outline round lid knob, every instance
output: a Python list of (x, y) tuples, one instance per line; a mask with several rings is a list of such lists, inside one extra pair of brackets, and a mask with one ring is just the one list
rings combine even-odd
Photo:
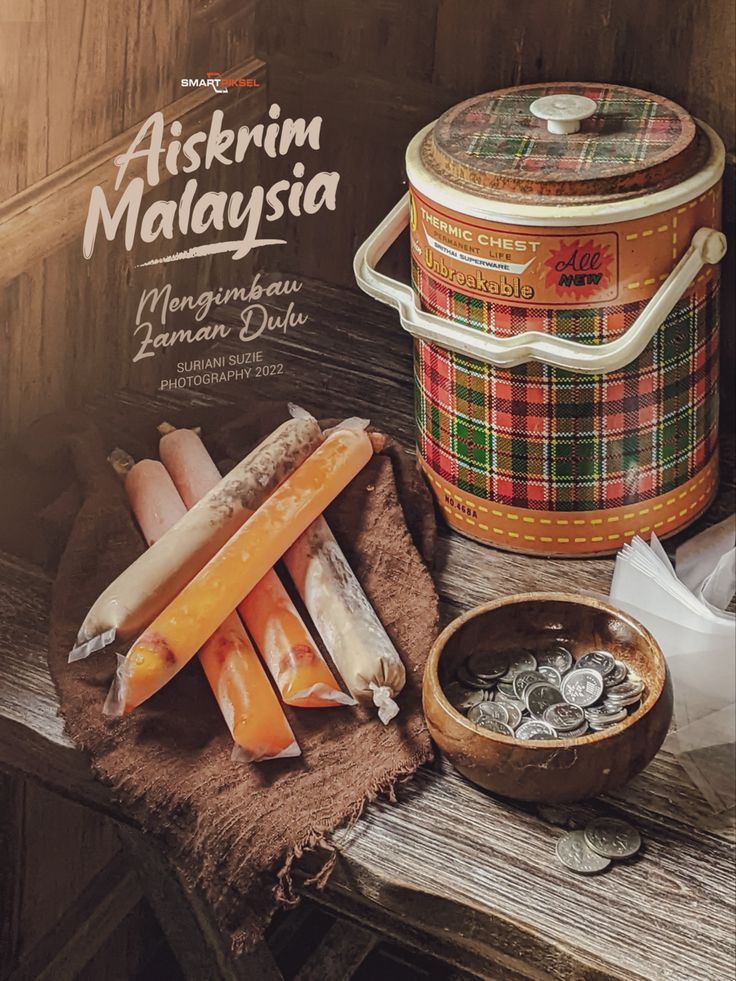
[(581, 121), (593, 115), (597, 108), (597, 102), (585, 96), (561, 93), (540, 98), (534, 101), (530, 107), (531, 114), (547, 122), (548, 132), (556, 134), (569, 134), (579, 131)]

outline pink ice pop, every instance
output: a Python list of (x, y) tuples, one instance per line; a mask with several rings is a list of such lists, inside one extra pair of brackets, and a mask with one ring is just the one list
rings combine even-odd
[(127, 475), (125, 482), (125, 490), (146, 542), (149, 547), (156, 541), (186, 513), (187, 509), (163, 464), (153, 460), (143, 460), (133, 465)]
[(161, 439), (159, 445), (159, 453), (164, 466), (186, 507), (190, 508), (221, 481), (221, 475), (210, 455), (195, 432), (187, 429), (175, 429), (165, 434)]

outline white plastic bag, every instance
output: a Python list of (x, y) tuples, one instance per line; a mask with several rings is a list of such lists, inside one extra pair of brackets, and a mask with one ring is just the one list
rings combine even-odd
[(676, 551), (677, 573), (654, 534), (649, 546), (637, 537), (618, 554), (610, 594), (611, 598), (642, 622), (654, 635), (666, 656), (672, 677), (675, 701), (673, 727), (665, 747), (677, 755), (691, 778), (717, 813), (736, 805), (736, 617), (725, 610), (733, 597), (736, 580), (736, 520), (732, 517), (688, 541)]

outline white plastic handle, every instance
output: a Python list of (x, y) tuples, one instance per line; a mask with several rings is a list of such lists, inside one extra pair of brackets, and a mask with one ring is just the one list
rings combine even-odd
[(409, 196), (407, 192), (358, 250), (354, 259), (354, 271), (358, 285), (370, 296), (398, 310), (402, 325), (411, 335), (479, 361), (499, 366), (510, 367), (533, 361), (583, 374), (601, 374), (619, 370), (639, 356), (705, 264), (715, 264), (723, 258), (726, 250), (726, 237), (716, 229), (702, 228), (696, 231), (686, 252), (625, 334), (605, 344), (589, 345), (535, 331), (529, 331), (510, 337), (496, 337), (464, 324), (448, 320), (421, 310), (417, 296), (411, 287), (377, 271), (376, 265), (409, 223)]

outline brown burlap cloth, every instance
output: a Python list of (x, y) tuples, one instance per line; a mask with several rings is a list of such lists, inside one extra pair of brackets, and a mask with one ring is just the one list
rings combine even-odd
[[(206, 899), (237, 952), (257, 941), (278, 903), (293, 901), (291, 864), (308, 849), (319, 849), (325, 859), (320, 880), (325, 880), (335, 859), (324, 837), (338, 826), (359, 816), (366, 803), (382, 793), (393, 797), (394, 788), (432, 755), (421, 712), (421, 676), (426, 655), (438, 629), (437, 597), (420, 549), (429, 560), (434, 539), (434, 518), (428, 493), (408, 456), (394, 443), (377, 455), (328, 510), (327, 519), (404, 661), (408, 673), (398, 718), (385, 728), (368, 709), (286, 710), (304, 754), (299, 759), (248, 765), (230, 761), (232, 741), (196, 659), (152, 699), (121, 721), (103, 718), (102, 705), (115, 667), (115, 650), (125, 652), (124, 642), (70, 666), (66, 658), (85, 613), (101, 590), (144, 549), (120, 486), (105, 461), (110, 435), (101, 437), (79, 416), (64, 439), (83, 489), (82, 503), (62, 557), (53, 593), (49, 659), (68, 733), (89, 756), (95, 772), (112, 790), (121, 807), (148, 832), (155, 834), (187, 885)], [(286, 415), (280, 414), (268, 422), (236, 420), (202, 434), (216, 461), (239, 459)], [(141, 451), (134, 434), (122, 434), (116, 442), (138, 455)], [(31, 441), (34, 451), (53, 441), (40, 425)]]

